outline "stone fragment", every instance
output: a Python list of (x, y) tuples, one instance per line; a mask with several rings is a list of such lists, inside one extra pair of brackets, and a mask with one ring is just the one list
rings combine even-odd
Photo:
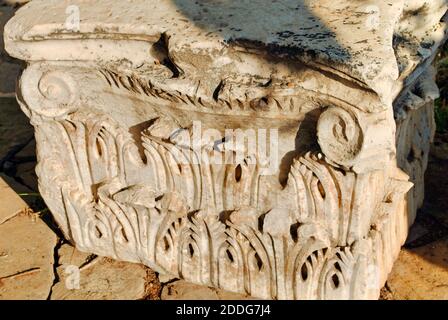
[(64, 244), (58, 251), (59, 257), (57, 271), (59, 281), (52, 287), (51, 300), (135, 300), (152, 298), (157, 300), (160, 290), (160, 285), (157, 280), (153, 271), (142, 265), (131, 263), (115, 261), (107, 258), (103, 258), (80, 252), (70, 245)]
[[(366, 1), (262, 1), (133, 0), (129, 1), (34, 0), (20, 9), (5, 27), (5, 48), (11, 56), (28, 62), (19, 82), (19, 103), (35, 128), (39, 189), (61, 230), (80, 250), (129, 262), (142, 263), (159, 272), (191, 282), (264, 299), (377, 299), (424, 198), (424, 175), (428, 162), (429, 146), (434, 136), (434, 100), (438, 95), (432, 65), (438, 49), (447, 38), (448, 4), (445, 0)], [(103, 258), (85, 270), (81, 292), (91, 298), (102, 298), (105, 289), (116, 293), (127, 274), (110, 273), (113, 268), (133, 268), (116, 261), (111, 268)], [(144, 295), (143, 269), (134, 272), (129, 299)], [(81, 294), (66, 291), (61, 283), (54, 288), (55, 298), (81, 298)], [(215, 290), (203, 288), (203, 295), (220, 296)], [(67, 8), (76, 23), (67, 24)], [(103, 285), (106, 276), (112, 281), (109, 287)]]
[(96, 256), (91, 254), (82, 252), (78, 250), (70, 244), (62, 244), (57, 251), (58, 261), (57, 259), (58, 265), (57, 267), (58, 275), (60, 278), (64, 277), (64, 272), (60, 273), (59, 271), (63, 271), (64, 268), (60, 268), (69, 265), (73, 265), (79, 268), (97, 258)]
[(158, 274), (158, 278), (160, 282), (162, 285), (173, 281), (174, 280), (179, 280), (176, 277), (168, 274)]
[[(55, 278), (53, 269), (54, 257), (54, 250), (57, 243), (57, 237), (50, 228), (41, 220), (35, 216), (25, 215), (20, 215), (0, 225), (0, 300), (4, 299), (23, 300), (44, 300), (48, 298), (52, 286)], [(0, 191), (0, 196), (4, 193)]]

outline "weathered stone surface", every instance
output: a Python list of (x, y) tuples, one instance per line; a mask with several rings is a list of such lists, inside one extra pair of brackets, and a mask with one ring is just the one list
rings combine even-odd
[(49, 295), (54, 279), (53, 265), (54, 261), (54, 251), (57, 241), (56, 235), (47, 226), (43, 221), (36, 217), (25, 215), (19, 215), (5, 223), (0, 225), (0, 299), (11, 299), (26, 300), (30, 299), (45, 300)]
[[(60, 281), (53, 286), (51, 296), (51, 300), (130, 300), (147, 299), (150, 294), (154, 294), (157, 284), (154, 280), (154, 272), (142, 265), (115, 261), (110, 259), (93, 256), (88, 254), (82, 253), (69, 245), (63, 245), (58, 251), (59, 257), (57, 271)], [(79, 269), (79, 288), (74, 281), (77, 281), (78, 271)]]
[[(125, 59), (137, 66), (147, 62), (151, 43), (165, 33), (170, 40), (169, 49), (178, 67), (183, 70), (199, 68), (197, 75), (205, 74), (207, 78), (216, 78), (218, 82), (230, 73), (243, 69), (269, 79), (273, 71), (267, 66), (264, 55), (269, 51), (272, 58), (279, 57), (290, 60), (286, 69), (293, 69), (294, 60), (330, 66), (342, 76), (356, 79), (372, 88), (382, 97), (385, 104), (391, 104), (400, 87), (400, 82), (406, 79), (419, 63), (430, 59), (436, 49), (444, 39), (445, 33), (444, 24), (439, 22), (446, 11), (446, 4), (444, 0), (426, 1), (396, 1), (388, 3), (381, 1), (343, 1), (339, 3), (327, 0), (316, 3), (306, 0), (298, 1), (290, 0), (279, 2), (249, 1), (231, 1), (201, 4), (192, 0), (172, 1), (168, 0), (158, 1), (136, 0), (118, 3), (112, 0), (100, 0), (83, 12), (83, 22), (80, 26), (80, 34), (90, 34), (89, 37), (97, 38), (96, 31), (117, 35), (132, 35), (128, 46), (113, 50), (109, 45), (87, 41), (75, 51), (70, 49), (71, 43), (63, 51), (31, 50), (27, 42), (36, 38), (48, 39), (63, 36), (66, 22), (66, 8), (78, 2), (52, 0), (37, 0), (32, 4), (34, 9), (43, 12), (51, 10), (54, 14), (45, 25), (45, 30), (36, 26), (41, 24), (36, 17), (23, 11), (16, 18), (23, 28), (7, 31), (8, 40), (24, 41), (21, 47), (11, 46), (7, 49), (15, 56), (19, 56), (26, 60), (114, 60)], [(244, 52), (256, 52), (254, 59), (249, 59)], [(395, 34), (395, 49), (390, 42)], [(424, 22), (414, 23), (419, 17)], [(211, 69), (209, 60), (213, 60), (214, 64)]]
[(164, 300), (248, 300), (253, 298), (246, 295), (241, 295), (217, 289), (204, 286), (197, 285), (180, 280), (171, 283), (167, 285), (163, 288), (161, 299)]
[[(37, 143), (39, 188), (61, 229), (81, 250), (121, 260), (144, 263), (158, 272), (199, 284), (268, 299), (377, 299), (423, 199), (423, 177), (434, 132), (433, 103), (438, 94), (431, 65), (436, 50), (446, 37), (446, 1), (403, 1), (285, 1), (279, 2), (241, 1), (215, 2), (134, 0), (129, 2), (36, 0), (22, 8), (5, 28), (5, 46), (12, 56), (30, 62), (19, 83), (19, 103), (34, 125)], [(260, 138), (238, 144), (238, 128), (246, 132), (270, 132), (269, 155), (256, 148)]]
[(63, 244), (57, 249), (58, 263), (57, 270), (59, 278), (63, 280), (64, 275), (65, 273), (59, 271), (64, 271), (65, 267), (69, 265), (72, 265), (77, 267), (81, 267), (98, 258), (97, 256), (87, 253), (81, 252), (71, 245), (67, 244)]
[[(429, 166), (425, 176), (426, 187), (428, 191), (423, 206), (419, 211), (415, 224), (411, 229), (406, 245), (402, 250), (396, 262), (383, 291), (382, 298), (387, 299), (447, 299), (448, 289), (447, 285), (448, 267), (448, 210), (448, 206), (446, 201), (448, 193), (446, 174), (448, 167), (448, 162), (430, 156)], [(442, 135), (437, 135), (438, 140)]]
[[(430, 146), (433, 141), (436, 128), (434, 118), (434, 101), (438, 96), (438, 89), (434, 81), (435, 74), (434, 70), (429, 69), (416, 83), (403, 93), (400, 99), (395, 106), (395, 117), (397, 121), (397, 153), (398, 157), (397, 161), (400, 168), (409, 175), (410, 179), (414, 185), (413, 189), (408, 193), (407, 203), (409, 214), (409, 222), (411, 225), (415, 218), (418, 210), (423, 204), (425, 192), (424, 174), (427, 168)], [(417, 90), (420, 90), (418, 95), (414, 94)]]

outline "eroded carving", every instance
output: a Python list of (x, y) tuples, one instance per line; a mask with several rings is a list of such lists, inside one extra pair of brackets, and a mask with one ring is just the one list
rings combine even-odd
[[(47, 201), (57, 207), (61, 201), (63, 210), (54, 212), (60, 219), (66, 219), (66, 233), (82, 250), (129, 261), (142, 262), (161, 272), (168, 273), (195, 282), (263, 298), (296, 299), (374, 297), (377, 289), (362, 281), (354, 274), (374, 269), (378, 278), (381, 260), (372, 260), (372, 239), (366, 240), (362, 237), (371, 228), (370, 221), (387, 219), (396, 209), (387, 206), (399, 207), (409, 187), (405, 177), (392, 181), (382, 172), (371, 172), (363, 174), (347, 173), (326, 163), (323, 154), (308, 153), (294, 160), (286, 187), (279, 192), (279, 206), (267, 210), (260, 207), (256, 190), (267, 186), (253, 184), (260, 180), (255, 167), (242, 163), (240, 177), (235, 177), (236, 165), (183, 164), (181, 168), (173, 158), (173, 143), (150, 134), (163, 132), (160, 127), (167, 122), (155, 121), (151, 127), (141, 132), (145, 156), (143, 160), (130, 135), (111, 119), (100, 115), (76, 113), (65, 120), (53, 120), (51, 135), (66, 138), (48, 141), (58, 145), (64, 157), (50, 156), (39, 162), (39, 172), (42, 184), (50, 177), (54, 196), (45, 193)], [(64, 168), (64, 176), (59, 176), (48, 163), (63, 163), (69, 159), (70, 168)], [(405, 231), (398, 237), (389, 229), (391, 241), (404, 241)], [(132, 172), (138, 172), (147, 179), (135, 180)], [(379, 203), (384, 203), (384, 210), (370, 210)], [(364, 193), (367, 187), (371, 195), (367, 202)], [(363, 251), (352, 249), (365, 242)], [(370, 182), (385, 180), (376, 187)], [(370, 277), (358, 275), (366, 282)]]
[[(318, 28), (330, 28), (316, 39), (306, 33), (285, 32), (286, 28), (309, 30), (310, 19), (280, 19), (278, 25), (263, 26), (263, 37), (268, 33), (268, 40), (258, 39), (259, 19), (247, 22), (242, 30), (230, 26), (206, 32), (183, 16), (197, 5), (184, 0), (178, 11), (172, 1), (135, 0), (129, 11), (121, 1), (110, 7), (108, 0), (95, 1), (96, 14), (84, 17), (77, 34), (64, 30), (63, 21), (42, 22), (34, 19), (34, 11), (46, 10), (48, 2), (35, 0), (21, 10), (6, 28), (6, 47), (14, 56), (31, 62), (20, 81), (19, 102), (35, 127), (38, 155), (39, 190), (64, 233), (81, 250), (128, 261), (144, 263), (159, 272), (170, 274), (193, 282), (268, 299), (377, 299), (422, 199), (423, 175), (433, 129), (432, 106), (437, 89), (425, 70), (442, 38), (434, 42), (424, 59), (419, 56), (416, 41), (423, 45), (431, 33), (438, 37), (445, 28), (443, 17), (447, 6), (438, 2), (434, 12), (409, 41), (402, 37), (409, 31), (409, 9), (422, 6), (419, 1), (389, 4), (373, 0), (382, 14), (378, 21), (383, 32), (374, 33), (355, 18), (344, 15), (359, 9), (354, 0), (343, 10), (332, 2), (311, 11), (325, 22)], [(250, 147), (250, 139), (234, 144), (236, 134), (226, 134), (228, 128), (242, 131), (275, 129), (277, 134), (270, 137), (275, 143), (265, 143), (267, 154)], [(108, 18), (125, 11), (126, 24), (114, 24)], [(57, 21), (64, 3), (49, 0)], [(280, 160), (269, 174), (266, 170), (269, 160), (267, 155), (274, 155)], [(229, 3), (229, 21), (235, 22), (240, 13)], [(197, 139), (195, 121), (208, 132)], [(305, 17), (310, 16), (305, 3), (296, 10)], [(413, 65), (403, 65), (409, 55), (415, 58)], [(255, 0), (250, 9), (261, 14)], [(416, 13), (424, 19), (429, 13), (424, 10)], [(278, 5), (274, 2), (265, 4), (273, 9)], [(211, 16), (216, 8), (208, 4)], [(43, 50), (54, 46), (62, 50)]]

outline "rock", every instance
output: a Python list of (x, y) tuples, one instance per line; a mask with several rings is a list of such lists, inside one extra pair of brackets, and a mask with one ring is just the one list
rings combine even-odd
[(53, 262), (54, 264), (54, 249), (57, 242), (57, 238), (53, 231), (40, 219), (29, 215), (20, 215), (0, 225), (0, 300), (5, 299), (16, 299), (20, 300), (24, 299), (43, 300), (47, 299), (54, 281)]
[(124, 262), (120, 262), (107, 258), (96, 257), (79, 251), (69, 245), (65, 244), (58, 250), (59, 262), (57, 269), (59, 280), (52, 289), (51, 300), (128, 300), (151, 299), (157, 299), (160, 294), (160, 286), (154, 272), (143, 265)]
[(181, 280), (168, 284), (163, 288), (162, 293), (161, 299), (164, 300), (243, 300), (254, 299), (246, 295), (242, 295), (229, 292), (222, 290), (194, 284)]
[(146, 300), (160, 300), (161, 298), (162, 286), (158, 278), (156, 273), (152, 270), (148, 268), (147, 268), (146, 289), (145, 287), (146, 296), (143, 298)]
[[(365, 1), (246, 1), (244, 6), (239, 1), (151, 0), (117, 1), (113, 0), (79, 1), (36, 0), (19, 10), (4, 27), (6, 52), (28, 64), (18, 86), (21, 107), (35, 127), (39, 159), (39, 188), (61, 230), (83, 251), (140, 263), (198, 284), (217, 284), (223, 289), (269, 299), (377, 299), (423, 200), (423, 179), (434, 129), (434, 101), (438, 95), (432, 63), (445, 37), (448, 5), (445, 0)], [(51, 294), (55, 299), (143, 299), (158, 291), (149, 285), (145, 267), (99, 258), (82, 264), (63, 264), (58, 271), (61, 279)], [(169, 284), (166, 296), (223, 298), (227, 297), (215, 289)], [(7, 160), (8, 170), (27, 185), (34, 179), (32, 163), (16, 166)], [(244, 143), (233, 143), (239, 132), (246, 135)]]
[(172, 281), (177, 279), (178, 281), (178, 278), (172, 275), (166, 274), (158, 274), (158, 278), (160, 282), (160, 283), (164, 284)]
[(402, 250), (398, 259), (395, 264), (387, 282), (387, 286), (393, 299), (400, 300), (448, 300), (448, 238), (422, 247), (410, 250)]
[(96, 258), (96, 256), (91, 254), (85, 253), (78, 250), (70, 244), (64, 244), (57, 250), (58, 260), (58, 267), (57, 269), (59, 278), (61, 279), (65, 273), (60, 273), (61, 269), (60, 267), (62, 267), (69, 265), (73, 265), (79, 267), (79, 268)]
[(390, 290), (387, 286), (383, 287), (380, 293), (380, 297), (379, 300), (394, 300), (393, 295), (390, 291)]

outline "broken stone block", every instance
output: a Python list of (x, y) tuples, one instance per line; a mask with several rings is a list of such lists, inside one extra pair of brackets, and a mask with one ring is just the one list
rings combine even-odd
[(438, 93), (431, 64), (440, 45), (446, 40), (447, 1), (310, 1), (304, 0), (199, 2), (191, 0), (77, 1), (35, 0), (21, 8), (5, 27), (5, 46), (10, 55), (29, 63), (19, 82), (19, 103), (34, 127), (37, 142), (39, 189), (62, 231), (82, 251), (121, 260), (145, 264), (160, 273), (201, 285), (266, 299), (377, 299), (424, 196), (423, 176), (434, 131), (433, 103)]
[(70, 245), (65, 244), (58, 251), (59, 257), (57, 271), (59, 281), (52, 287), (51, 300), (125, 300), (156, 299), (160, 293), (160, 284), (156, 281), (156, 277), (153, 271), (146, 267), (138, 264), (115, 261), (107, 258), (103, 258), (94, 256), (80, 252)]
[(54, 261), (54, 252), (57, 242), (57, 238), (53, 231), (40, 219), (34, 216), (22, 214), (0, 225), (0, 300), (44, 300), (48, 298), (52, 286), (55, 278), (53, 267)]

